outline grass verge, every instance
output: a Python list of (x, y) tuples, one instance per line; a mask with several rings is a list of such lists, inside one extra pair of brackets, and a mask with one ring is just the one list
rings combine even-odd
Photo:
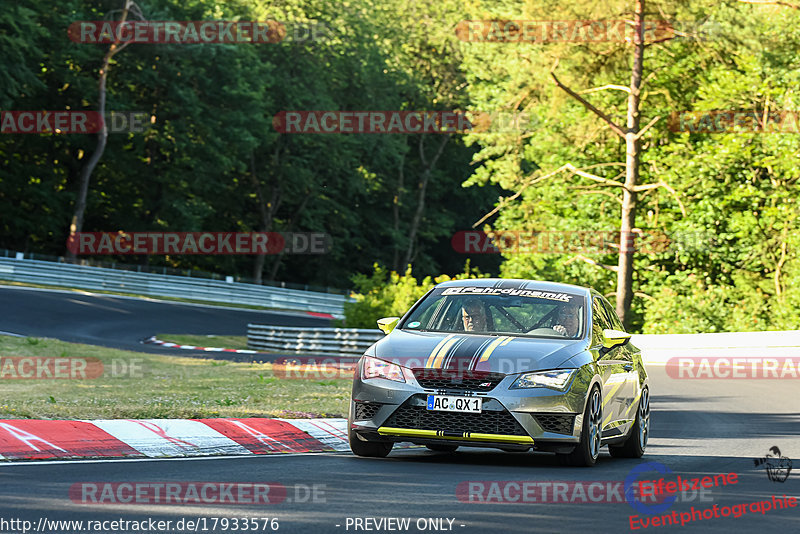
[[(258, 417), (344, 417), (347, 411), (350, 388), (350, 380), (289, 380), (276, 378), (269, 363), (244, 363), (132, 352), (47, 339), (0, 336), (0, 418), (70, 419)], [(103, 376), (92, 379), (13, 379), (21, 364), (14, 357), (63, 358), (96, 358), (103, 362)]]

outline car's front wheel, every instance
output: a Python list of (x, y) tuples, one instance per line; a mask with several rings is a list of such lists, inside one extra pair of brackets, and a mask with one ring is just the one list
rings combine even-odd
[(623, 444), (616, 446), (609, 446), (609, 452), (613, 457), (628, 458), (639, 458), (643, 456), (649, 436), (650, 423), (649, 425), (650, 413), (649, 390), (645, 387), (642, 391), (636, 417), (635, 422), (629, 436)]
[(391, 451), (393, 447), (393, 442), (381, 442), (363, 441), (357, 437), (353, 431), (349, 431), (349, 443), (351, 450), (355, 455), (365, 457), (386, 457)]
[(348, 439), (351, 451), (357, 456), (368, 457), (386, 457), (391, 451), (393, 447), (393, 442), (386, 442), (364, 441), (360, 439), (352, 429), (354, 406), (351, 401), (350, 412), (347, 423), (348, 427)]
[(602, 412), (602, 401), (599, 387), (594, 386), (589, 395), (584, 414), (580, 442), (570, 454), (559, 454), (560, 460), (566, 465), (591, 467), (596, 463), (599, 453), (601, 438)]

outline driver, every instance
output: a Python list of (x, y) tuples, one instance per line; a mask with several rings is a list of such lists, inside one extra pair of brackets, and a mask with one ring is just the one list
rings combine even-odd
[(481, 332), (487, 330), (487, 319), (485, 310), (481, 301), (476, 298), (469, 298), (464, 304), (462, 308), (462, 316), (463, 326), (465, 331), (477, 331)]
[(580, 307), (573, 304), (567, 304), (559, 309), (557, 313), (553, 330), (566, 337), (575, 337), (578, 332), (580, 324)]

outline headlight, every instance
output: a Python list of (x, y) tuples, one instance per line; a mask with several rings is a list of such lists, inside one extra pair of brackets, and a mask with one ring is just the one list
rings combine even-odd
[(399, 365), (372, 357), (366, 356), (363, 363), (361, 378), (364, 380), (375, 378), (382, 378), (399, 382), (405, 382), (402, 369)]
[(556, 370), (536, 372), (522, 374), (512, 385), (510, 389), (522, 389), (540, 387), (545, 387), (563, 391), (569, 383), (571, 378), (578, 369), (567, 369), (565, 370)]

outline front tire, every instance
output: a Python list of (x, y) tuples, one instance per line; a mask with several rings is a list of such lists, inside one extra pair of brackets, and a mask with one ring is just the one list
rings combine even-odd
[(352, 429), (354, 405), (351, 400), (350, 412), (347, 420), (348, 430), (348, 440), (351, 451), (357, 456), (366, 457), (373, 457), (382, 458), (387, 456), (391, 452), (394, 442), (384, 442), (364, 441), (360, 439)]
[(618, 458), (640, 458), (644, 454), (649, 436), (650, 407), (649, 400), (649, 391), (646, 387), (642, 392), (635, 422), (627, 439), (622, 445), (616, 446), (609, 446), (609, 451), (612, 456)]
[(572, 466), (593, 467), (598, 459), (601, 440), (602, 410), (602, 401), (599, 387), (594, 386), (591, 391), (588, 398), (583, 418), (580, 442), (571, 453), (558, 455), (563, 464)]
[(349, 443), (351, 451), (357, 456), (382, 458), (387, 456), (391, 451), (393, 447), (393, 442), (379, 442), (363, 441), (358, 438), (353, 431), (349, 431)]

